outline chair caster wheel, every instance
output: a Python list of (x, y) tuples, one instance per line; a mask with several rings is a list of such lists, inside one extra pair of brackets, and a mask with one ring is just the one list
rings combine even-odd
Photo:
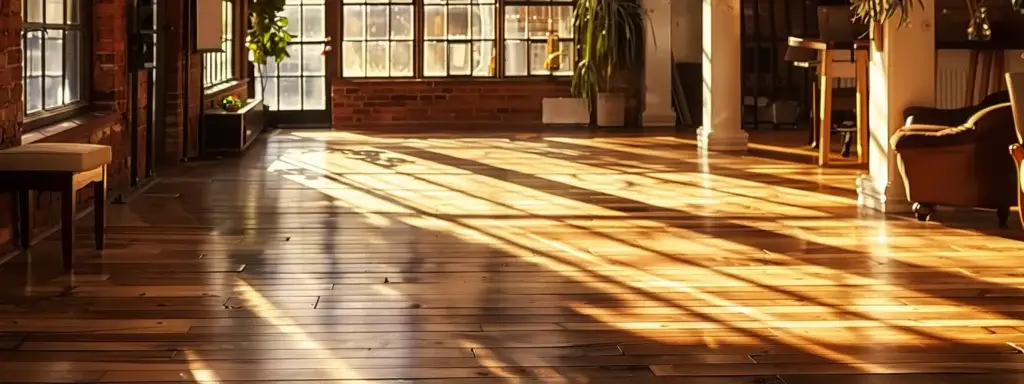
[(912, 208), (916, 215), (918, 221), (924, 222), (929, 220), (931, 215), (934, 211), (934, 205), (932, 204), (914, 203)]

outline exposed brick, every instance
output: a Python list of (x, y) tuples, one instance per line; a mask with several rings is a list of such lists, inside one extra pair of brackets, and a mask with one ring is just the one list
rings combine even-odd
[(357, 124), (384, 125), (395, 123), (406, 124), (412, 122), (435, 123), (465, 123), (488, 122), (540, 123), (542, 99), (550, 97), (569, 97), (569, 83), (567, 79), (544, 79), (488, 81), (484, 82), (464, 80), (424, 81), (420, 80), (370, 81), (353, 81), (335, 78), (332, 84), (332, 120), (334, 129), (344, 129)]

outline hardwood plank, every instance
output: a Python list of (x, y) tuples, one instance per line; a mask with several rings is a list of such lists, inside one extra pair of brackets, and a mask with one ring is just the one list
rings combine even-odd
[(168, 168), (150, 189), (127, 204), (112, 206), (107, 250), (90, 250), (91, 221), (82, 220), (73, 274), (59, 269), (59, 243), (48, 238), (0, 268), (0, 382), (183, 383), (187, 382), (554, 383), (802, 384), (807, 383), (1008, 383), (1022, 380), (1024, 333), (1024, 231), (998, 229), (990, 212), (941, 211), (931, 223), (865, 211), (857, 207), (856, 170), (819, 168), (750, 157), (716, 154), (701, 156), (674, 132), (654, 134), (483, 131), (458, 133), (277, 130), (243, 156)]

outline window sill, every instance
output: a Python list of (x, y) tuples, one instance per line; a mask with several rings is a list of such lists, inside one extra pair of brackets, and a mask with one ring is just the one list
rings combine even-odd
[(204, 96), (216, 95), (239, 87), (248, 83), (247, 79), (237, 79), (214, 85), (204, 89)]
[(66, 133), (83, 129), (88, 129), (90, 130), (114, 124), (118, 118), (118, 114), (111, 112), (86, 112), (70, 118), (48, 125), (43, 126), (21, 135), (21, 141), (22, 145), (37, 142), (59, 142), (74, 139), (67, 137)]

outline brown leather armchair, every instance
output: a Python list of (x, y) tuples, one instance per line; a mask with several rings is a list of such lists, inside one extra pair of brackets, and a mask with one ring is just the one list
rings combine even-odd
[(1000, 91), (986, 96), (979, 104), (955, 109), (945, 109), (930, 107), (910, 107), (904, 110), (904, 120), (906, 126), (913, 125), (928, 125), (954, 127), (959, 126), (967, 122), (972, 117), (979, 112), (989, 107), (996, 105), (1010, 102), (1009, 91)]
[(1014, 162), (1005, 155), (1006, 148), (1018, 141), (1011, 103), (1000, 103), (976, 112), (965, 122), (955, 125), (920, 125), (919, 122), (947, 122), (963, 111), (945, 112), (946, 116), (916, 114), (910, 113), (915, 124), (906, 126), (897, 131), (891, 139), (891, 145), (897, 154), (898, 166), (904, 181), (908, 200), (914, 203), (914, 209), (918, 219), (924, 221), (929, 219), (936, 205), (987, 208), (997, 210), (1000, 227), (1006, 227), (1010, 207), (1017, 205), (1017, 174)]

